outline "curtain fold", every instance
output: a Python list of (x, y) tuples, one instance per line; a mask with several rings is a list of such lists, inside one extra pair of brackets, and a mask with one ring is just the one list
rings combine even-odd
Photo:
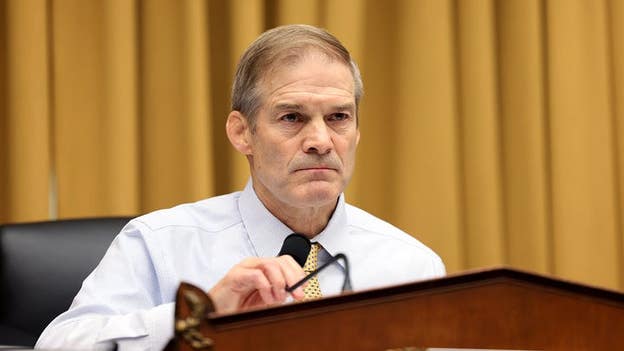
[(343, 0), (235, 0), (231, 1), (113, 0), (104, 2), (72, 0), (0, 0), (0, 221), (9, 222), (110, 215), (135, 215), (240, 189), (249, 177), (247, 161), (230, 146), (223, 128), (230, 104), (231, 81), (237, 60), (249, 43), (267, 28), (290, 23), (306, 23), (327, 28), (345, 43), (359, 64), (366, 84), (360, 111), (361, 139), (354, 178), (347, 192), (347, 200), (415, 235), (442, 256), (449, 272), (502, 264), (618, 289), (624, 288), (624, 239), (622, 221), (624, 197), (624, 2), (613, 0)]
[[(619, 260), (617, 264), (618, 267), (624, 267), (624, 238), (623, 231), (624, 219), (623, 215), (624, 205), (624, 93), (624, 54), (624, 2), (613, 1), (607, 3), (607, 8), (609, 28), (610, 45), (611, 53), (609, 64), (611, 71), (611, 97), (613, 104), (613, 126), (612, 133), (615, 141), (614, 148), (616, 157), (613, 162), (618, 166), (615, 169), (617, 190), (615, 194), (618, 198), (616, 205), (617, 221), (617, 229), (616, 242), (614, 246)], [(619, 269), (619, 286), (624, 288), (624, 269)]]
[(499, 80), (499, 117), (501, 132), (502, 178), (505, 227), (507, 264), (530, 270), (545, 273), (552, 271), (553, 267), (550, 252), (552, 248), (550, 170), (549, 138), (546, 117), (548, 98), (545, 94), (547, 81), (544, 46), (545, 42), (544, 36), (545, 32), (543, 4), (538, 1), (513, 0), (496, 2), (497, 49)]
[(463, 187), (465, 223), (465, 244), (467, 248), (466, 263), (468, 267), (478, 267), (492, 265), (505, 260), (505, 239), (503, 235), (504, 221), (502, 206), (503, 196), (502, 191), (501, 152), (498, 70), (496, 51), (494, 7), (491, 0), (479, 0), (481, 1), (459, 2), (456, 11), (457, 72), (459, 129), (462, 136), (459, 142), (463, 171)]
[[(225, 120), (229, 113), (231, 85), (237, 62), (247, 46), (259, 35), (266, 29), (265, 12), (265, 5), (261, 2), (253, 2), (242, 0), (231, 1), (229, 30), (231, 34), (229, 45), (229, 50), (230, 54), (223, 87), (223, 90), (226, 96), (224, 100), (225, 104), (221, 116), (221, 123), (220, 134), (225, 134)], [(232, 189), (242, 189), (248, 180), (249, 176), (248, 164), (246, 158), (237, 152), (234, 148), (230, 146), (229, 142), (226, 137), (222, 146), (226, 151), (232, 161), (229, 171), (230, 176), (227, 184)]]
[(211, 163), (209, 135), (212, 118), (210, 113), (208, 74), (209, 63), (207, 50), (208, 46), (206, 13), (204, 4), (191, 2), (145, 1), (140, 4), (140, 52), (141, 148), (142, 209), (146, 211), (169, 206), (176, 203), (199, 200), (213, 193), (208, 170), (212, 168)]
[(552, 212), (554, 243), (553, 247), (554, 269), (557, 274), (568, 277), (575, 277), (601, 285), (616, 282), (618, 266), (617, 253), (613, 248), (617, 233), (616, 223), (613, 134), (611, 98), (609, 92), (611, 79), (608, 64), (609, 48), (607, 44), (606, 8), (605, 1), (577, 1), (549, 2), (546, 10), (548, 19), (547, 38), (549, 75), (548, 80), (549, 110), (552, 180)]
[[(394, 113), (381, 115), (392, 130), (392, 138), (387, 140), (395, 143), (392, 153), (393, 178), (383, 180), (381, 187), (389, 183), (393, 193), (393, 211), (388, 218), (398, 226), (417, 236), (436, 249), (444, 259), (449, 271), (455, 271), (468, 264), (466, 246), (464, 190), (464, 169), (462, 165), (461, 132), (459, 125), (458, 85), (456, 79), (459, 63), (456, 57), (458, 48), (454, 35), (457, 14), (452, 2), (436, 0), (417, 2), (407, 0), (399, 3), (395, 61), (390, 65), (396, 65), (396, 88), (388, 92), (393, 95)], [(379, 116), (364, 116), (371, 119)]]
[(4, 81), (0, 83), (3, 87), (3, 100), (4, 107), (0, 116), (4, 129), (2, 147), (4, 166), (2, 170), (4, 183), (0, 185), (3, 189), (2, 194), (3, 212), (2, 216), (5, 221), (29, 221), (48, 217), (50, 212), (48, 198), (50, 177), (53, 172), (51, 160), (54, 156), (50, 151), (51, 119), (50, 111), (52, 104), (50, 90), (51, 86), (48, 33), (49, 29), (49, 8), (39, 1), (4, 2), (3, 40), (6, 50), (2, 50), (4, 67), (0, 68), (3, 72)]

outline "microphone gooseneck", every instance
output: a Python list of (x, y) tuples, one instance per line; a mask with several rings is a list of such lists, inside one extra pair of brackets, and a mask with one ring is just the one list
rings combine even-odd
[(286, 292), (291, 292), (302, 285), (314, 276), (324, 269), (338, 260), (342, 259), (344, 263), (345, 271), (342, 289), (342, 292), (351, 291), (352, 289), (350, 278), (349, 263), (347, 257), (343, 253), (338, 253), (325, 263), (321, 266), (316, 269), (295, 284), (291, 286), (286, 288)]
[(277, 256), (288, 255), (292, 256), (298, 264), (302, 267), (304, 266), (311, 248), (311, 244), (309, 239), (302, 235), (297, 233), (293, 233), (286, 237), (284, 241), (281, 249)]

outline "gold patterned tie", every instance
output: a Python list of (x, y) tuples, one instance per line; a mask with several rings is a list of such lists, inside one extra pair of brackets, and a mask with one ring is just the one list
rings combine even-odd
[[(308, 280), (307, 285), (304, 289), (304, 301), (316, 299), (321, 298), (322, 296), (317, 275)], [(317, 257), (320, 249), (320, 244), (316, 243), (312, 243), (310, 251), (304, 266), (303, 268), (306, 274), (309, 274), (313, 271), (318, 268), (318, 261)]]

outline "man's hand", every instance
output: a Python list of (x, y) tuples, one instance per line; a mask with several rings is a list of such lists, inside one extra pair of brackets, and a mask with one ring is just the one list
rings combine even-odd
[[(292, 257), (287, 255), (271, 258), (248, 258), (233, 267), (208, 293), (215, 305), (217, 312), (222, 313), (234, 312), (250, 308), (280, 303), (284, 302), (288, 294), (285, 290), (287, 286), (292, 286), (304, 277), (305, 273)], [(304, 298), (303, 287), (299, 287), (291, 293), (295, 300), (300, 300)]]

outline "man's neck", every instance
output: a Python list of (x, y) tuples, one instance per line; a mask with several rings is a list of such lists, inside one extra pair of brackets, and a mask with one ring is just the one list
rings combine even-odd
[(277, 200), (275, 197), (261, 189), (256, 189), (254, 186), (254, 191), (259, 199), (268, 210), (272, 214), (283, 223), (295, 232), (303, 235), (311, 239), (325, 229), (337, 205), (337, 200), (327, 205), (316, 207), (294, 207)]
[(327, 209), (321, 208), (297, 209), (299, 211), (289, 212), (282, 212), (267, 207), (271, 213), (295, 232), (303, 235), (310, 239), (311, 239), (325, 229), (333, 213), (335, 206)]

